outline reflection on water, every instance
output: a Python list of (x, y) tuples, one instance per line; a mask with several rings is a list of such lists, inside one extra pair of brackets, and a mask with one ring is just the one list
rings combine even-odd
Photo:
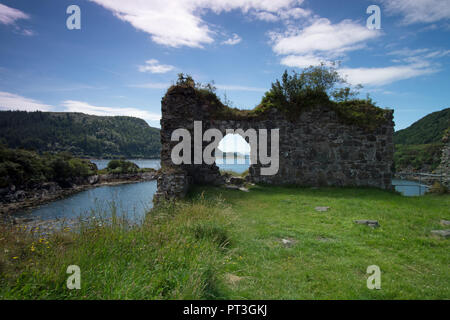
[(403, 195), (408, 196), (419, 196), (423, 195), (428, 191), (428, 187), (415, 181), (406, 180), (398, 179), (393, 179), (391, 183), (395, 186), (395, 190), (401, 192)]
[(81, 192), (67, 198), (50, 203), (29, 211), (25, 211), (18, 213), (18, 215), (34, 219), (45, 220), (66, 219), (70, 220), (79, 218), (81, 216), (90, 216), (94, 213), (105, 218), (110, 217), (116, 207), (116, 216), (125, 216), (132, 222), (141, 222), (145, 215), (153, 206), (152, 202), (157, 186), (156, 180), (148, 182), (144, 182), (111, 186), (103, 186)]

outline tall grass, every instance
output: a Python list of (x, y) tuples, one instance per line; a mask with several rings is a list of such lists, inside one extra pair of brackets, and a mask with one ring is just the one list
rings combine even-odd
[[(28, 231), (21, 227), (2, 227), (0, 239), (0, 299), (218, 299), (223, 298), (220, 270), (229, 242), (226, 228), (233, 221), (230, 209), (219, 198), (209, 202), (200, 197), (191, 203), (183, 202), (165, 204), (150, 212), (142, 225), (133, 225), (114, 214), (111, 219), (90, 219), (79, 224), (76, 230), (70, 230), (66, 227), (46, 237), (39, 235), (39, 230)], [(81, 270), (81, 290), (67, 290), (66, 282), (69, 276), (66, 272), (68, 265), (78, 265)]]
[[(293, 188), (270, 186), (251, 186), (248, 193), (223, 188), (199, 187), (191, 191), (189, 200), (173, 203), (166, 203), (149, 213), (142, 224), (134, 224), (116, 214), (112, 206), (112, 217), (83, 220), (74, 231), (66, 227), (45, 237), (37, 229), (30, 231), (16, 226), (0, 229), (0, 299), (274, 299), (448, 299), (450, 295), (448, 266), (450, 261), (449, 240), (431, 234), (431, 230), (449, 229), (440, 220), (450, 220), (450, 195), (428, 195), (420, 197), (405, 197), (395, 193), (367, 188)], [(381, 270), (382, 290), (368, 290), (366, 269), (370, 265), (378, 265)], [(81, 270), (81, 290), (68, 290), (66, 286), (68, 265), (78, 265)], [(375, 229), (353, 222), (362, 219), (378, 220), (381, 226)], [(317, 212), (317, 206), (329, 206), (328, 212)], [(292, 241), (288, 246), (283, 240)]]

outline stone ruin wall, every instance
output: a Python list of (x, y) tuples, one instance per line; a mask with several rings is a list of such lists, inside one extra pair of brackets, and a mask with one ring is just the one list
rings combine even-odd
[(447, 133), (443, 138), (444, 146), (442, 152), (441, 163), (439, 167), (438, 168), (437, 172), (443, 175), (443, 176), (442, 180), (444, 185), (448, 188), (450, 188), (450, 133)]
[[(183, 197), (191, 184), (222, 184), (223, 180), (216, 165), (174, 165), (171, 160), (171, 150), (179, 141), (171, 141), (172, 132), (179, 128), (189, 129), (193, 138), (194, 121), (202, 121), (204, 133), (209, 128), (219, 129), (225, 137), (227, 129), (268, 129), (268, 137), (270, 137), (270, 129), (280, 129), (279, 154), (279, 172), (272, 176), (260, 175), (261, 164), (252, 164), (249, 170), (251, 182), (258, 183), (294, 185), (315, 187), (324, 186), (366, 186), (392, 190), (394, 143), (393, 139), (394, 128), (393, 111), (387, 113), (385, 124), (370, 132), (356, 125), (345, 124), (331, 108), (324, 106), (302, 112), (297, 121), (290, 121), (279, 111), (271, 110), (269, 115), (260, 119), (227, 120), (215, 117), (212, 111), (214, 107), (203, 102), (198, 96), (193, 88), (173, 87), (162, 100), (161, 139), (162, 146), (161, 157), (162, 173), (158, 180), (158, 190), (155, 200)], [(270, 138), (267, 147), (270, 155)], [(210, 142), (204, 142), (204, 148)]]

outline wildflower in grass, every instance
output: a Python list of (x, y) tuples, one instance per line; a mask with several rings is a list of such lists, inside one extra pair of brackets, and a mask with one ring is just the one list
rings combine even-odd
[(19, 258), (16, 256), (15, 257), (11, 258), (15, 260)]

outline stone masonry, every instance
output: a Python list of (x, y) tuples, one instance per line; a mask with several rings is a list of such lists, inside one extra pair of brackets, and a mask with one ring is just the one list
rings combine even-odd
[(443, 179), (442, 180), (444, 185), (448, 188), (450, 188), (450, 132), (448, 132), (443, 138), (444, 146), (442, 152), (441, 163), (437, 171), (443, 175)]
[[(202, 121), (204, 133), (209, 128), (219, 129), (225, 137), (225, 129), (280, 129), (279, 172), (272, 176), (260, 175), (261, 163), (252, 164), (249, 170), (251, 182), (257, 183), (293, 185), (318, 187), (323, 186), (367, 186), (391, 190), (394, 147), (393, 142), (394, 125), (393, 120), (393, 111), (386, 113), (386, 121), (374, 130), (369, 131), (361, 127), (344, 123), (333, 110), (325, 105), (304, 111), (293, 121), (287, 119), (283, 113), (275, 109), (269, 111), (268, 115), (258, 118), (246, 118), (238, 120), (231, 120), (214, 116), (216, 106), (201, 99), (194, 88), (176, 86), (169, 89), (162, 101), (161, 137), (162, 148), (161, 153), (161, 163), (163, 174), (158, 181), (158, 190), (155, 200), (183, 197), (191, 184), (222, 184), (223, 180), (216, 165), (173, 165), (171, 158), (172, 148), (180, 142), (171, 140), (172, 132), (180, 127), (190, 131), (193, 138), (194, 121)], [(204, 142), (203, 148), (210, 143)], [(270, 154), (270, 141), (268, 145)]]

